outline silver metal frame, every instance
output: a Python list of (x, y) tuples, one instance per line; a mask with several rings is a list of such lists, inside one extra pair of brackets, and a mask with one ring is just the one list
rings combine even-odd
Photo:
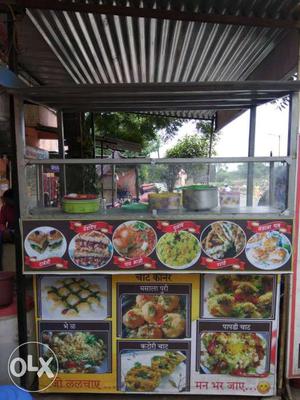
[(288, 155), (290, 158), (289, 168), (288, 191), (288, 210), (294, 210), (295, 200), (295, 194), (296, 174), (297, 152), (297, 138), (299, 130), (299, 93), (293, 93), (291, 96), (290, 106), (289, 125)]
[(28, 203), (26, 185), (26, 162), (24, 158), (25, 150), (25, 130), (24, 107), (24, 103), (22, 97), (15, 96), (14, 99), (15, 121), (16, 143), (16, 156), (18, 168), (18, 176), (20, 211), (21, 216), (26, 215), (28, 208)]
[[(57, 113), (58, 131), (59, 136), (58, 145), (60, 158), (65, 159), (64, 138), (64, 136), (63, 115), (61, 111)], [(66, 192), (66, 173), (64, 164), (60, 170), (60, 194), (65, 196)]]
[(154, 158), (138, 158), (116, 159), (107, 158), (105, 159), (98, 158), (94, 159), (57, 159), (39, 160), (25, 159), (27, 165), (61, 165), (92, 164), (96, 165), (101, 164), (125, 165), (140, 164), (149, 164), (153, 165), (160, 164), (176, 164), (180, 163), (185, 164), (197, 164), (202, 163), (202, 164), (233, 163), (269, 162), (285, 162), (288, 164), (292, 164), (292, 157), (286, 156), (280, 157), (231, 157), (195, 158), (190, 159), (182, 158), (175, 158), (177, 159), (165, 158), (160, 159)]
[[(248, 157), (254, 157), (255, 153), (255, 145), (256, 123), (256, 107), (252, 107), (250, 110), (249, 132), (248, 147)], [(254, 167), (253, 163), (249, 163), (248, 165), (247, 178), (247, 206), (252, 206), (253, 202), (253, 194), (254, 172)]]

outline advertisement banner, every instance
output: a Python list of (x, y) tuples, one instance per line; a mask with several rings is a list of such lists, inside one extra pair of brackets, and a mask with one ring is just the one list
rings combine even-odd
[[(242, 275), (228, 274), (224, 275), (170, 274), (149, 274), (137, 275), (62, 275), (41, 276), (37, 278), (36, 294), (38, 341), (49, 347), (57, 356), (59, 367), (58, 377), (45, 391), (56, 393), (125, 393), (172, 394), (203, 394), (271, 396), (276, 394), (276, 372), (279, 298), (278, 294), (280, 277), (275, 275)], [(39, 380), (40, 389), (48, 387), (47, 377)], [(43, 348), (43, 358), (47, 358), (47, 351)]]
[(116, 220), (100, 221), (82, 220), (78, 221), (58, 220), (45, 221), (23, 220), (22, 225), (24, 252), (24, 273), (45, 274), (52, 272), (102, 273), (113, 274), (119, 273), (156, 272), (182, 273), (186, 272), (199, 273), (233, 272), (282, 273), (291, 271), (292, 241), (292, 220), (237, 220), (226, 221), (199, 220), (195, 221), (147, 220), (143, 221), (137, 220), (120, 221)]

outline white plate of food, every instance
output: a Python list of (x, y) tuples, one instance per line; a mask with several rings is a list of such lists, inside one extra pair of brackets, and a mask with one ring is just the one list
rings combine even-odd
[[(43, 331), (41, 334), (41, 339), (42, 343), (47, 344), (53, 351), (58, 359), (59, 367), (59, 373), (79, 374), (102, 374), (108, 372), (107, 344), (105, 336), (100, 332), (94, 331), (90, 332), (86, 331)], [(49, 351), (44, 351), (43, 355), (46, 359), (48, 355), (52, 356)], [(50, 363), (50, 370), (52, 365)]]
[(187, 390), (187, 374), (186, 357), (182, 352), (176, 351), (126, 351), (121, 353), (121, 386), (120, 391), (137, 392), (164, 392), (179, 393)]
[(61, 257), (65, 254), (67, 247), (67, 243), (65, 238), (61, 231), (53, 227), (47, 226), (43, 226), (36, 228), (29, 232), (25, 239), (25, 250), (28, 256), (36, 258), (37, 260), (41, 260), (53, 257)]
[(60, 320), (64, 319), (81, 320), (99, 320), (107, 318), (107, 279), (103, 276), (70, 276), (61, 277), (53, 276), (41, 276), (40, 281), (40, 308), (41, 318), (47, 320)]
[(91, 232), (79, 233), (73, 237), (69, 245), (69, 255), (74, 264), (81, 268), (88, 270), (94, 270), (105, 267), (110, 261), (113, 255), (113, 247), (110, 239), (103, 233), (99, 231), (89, 231)]
[(166, 233), (160, 238), (156, 247), (156, 253), (159, 260), (163, 264), (169, 268), (177, 270), (178, 269), (186, 269), (194, 265), (198, 260), (201, 254), (201, 249), (199, 241), (196, 236), (189, 232), (185, 231), (181, 231), (174, 233)]
[(142, 221), (126, 221), (120, 225), (116, 228), (113, 234), (112, 241), (115, 249), (119, 255), (128, 259), (135, 259), (141, 257), (146, 257), (150, 255), (154, 250), (157, 242), (157, 238), (156, 233), (152, 227), (148, 224)]
[(246, 247), (246, 256), (249, 262), (257, 268), (263, 270), (274, 270), (279, 268), (286, 264), (289, 260), (291, 256), (292, 250), (291, 242), (284, 234), (277, 231), (269, 231), (271, 232), (258, 233), (254, 234), (248, 241)]
[(200, 242), (201, 240), (202, 249), (207, 256), (213, 259), (217, 260), (221, 260), (227, 258), (235, 258), (239, 256), (243, 251), (245, 247), (246, 243), (246, 236), (243, 230), (240, 226), (233, 222), (229, 221), (216, 221), (207, 226), (202, 232)]
[(263, 334), (238, 332), (202, 332), (200, 336), (201, 346), (200, 361), (200, 365), (204, 373), (209, 374), (219, 374), (239, 376), (247, 376), (263, 374), (268, 372), (268, 346), (267, 335)]

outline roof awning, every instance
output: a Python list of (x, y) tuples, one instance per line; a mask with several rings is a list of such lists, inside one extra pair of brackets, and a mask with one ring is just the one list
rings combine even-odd
[[(274, 96), (261, 92), (247, 92), (231, 95), (221, 101), (221, 95), (207, 89), (204, 93), (187, 98), (182, 92), (182, 103), (164, 94), (162, 99), (150, 95), (139, 104), (141, 97), (132, 95), (125, 103), (123, 93), (119, 97), (107, 92), (109, 86), (117, 93), (121, 85), (132, 85), (133, 90), (141, 85), (165, 85), (168, 89), (172, 84), (191, 83), (247, 81), (292, 30), (299, 28), (299, 2), (295, 0), (243, 0), (238, 2), (234, 0), (172, 1), (120, 1), (117, 5), (112, 1), (94, 2), (47, 0), (42, 2), (34, 0), (23, 0), (15, 3), (26, 8), (26, 17), (18, 23), (20, 44), (26, 51), (19, 51), (18, 56), (21, 65), (42, 85), (50, 85), (49, 91), (57, 87), (69, 86), (72, 94), (66, 92), (66, 102), (62, 97), (55, 100), (54, 95), (60, 96), (61, 89), (51, 97), (47, 94), (48, 105), (74, 111), (82, 109), (88, 90), (82, 87), (91, 88), (91, 103), (94, 111), (121, 111), (136, 111), (190, 118), (211, 118), (217, 110), (243, 109), (268, 101)], [(74, 84), (80, 88), (77, 100), (73, 99), (69, 107), (67, 103), (75, 93)], [(32, 92), (33, 98), (43, 102), (46, 98)], [(41, 49), (44, 56), (37, 62)], [(58, 64), (54, 66), (54, 57)], [(51, 68), (58, 73), (51, 73)], [(108, 100), (105, 105), (104, 95)]]

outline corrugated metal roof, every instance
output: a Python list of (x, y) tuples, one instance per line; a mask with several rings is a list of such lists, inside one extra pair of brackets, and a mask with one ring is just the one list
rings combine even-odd
[(27, 10), (29, 17), (60, 60), (74, 81), (79, 84), (97, 83), (166, 82), (194, 82), (220, 80), (244, 80), (255, 69), (283, 37), (286, 32), (282, 29), (263, 28), (205, 23), (111, 16), (64, 11), (38, 10)]
[(71, 84), (74, 82), (61, 63), (49, 48), (47, 44), (26, 15), (25, 17), (16, 21), (17, 45), (17, 53), (19, 68), (19, 72), (27, 72), (27, 77), (31, 76), (32, 78), (31, 84), (64, 85)]
[[(27, 9), (27, 14), (35, 26), (61, 63), (70, 78), (79, 85), (86, 84), (99, 84), (192, 82), (213, 81), (232, 81), (245, 80), (260, 64), (284, 37), (287, 31), (281, 28), (219, 24), (126, 16), (54, 10)], [(292, 19), (298, 16), (298, 0), (236, 0), (146, 1), (99, 1), (83, 2), (75, 0), (71, 4), (110, 4), (143, 9), (150, 9), (186, 11), (197, 13), (281, 19)], [(197, 116), (197, 111), (193, 110), (193, 115)], [(183, 109), (180, 114), (186, 115)], [(47, 68), (43, 60), (43, 68)], [(212, 111), (207, 112), (212, 115)]]

